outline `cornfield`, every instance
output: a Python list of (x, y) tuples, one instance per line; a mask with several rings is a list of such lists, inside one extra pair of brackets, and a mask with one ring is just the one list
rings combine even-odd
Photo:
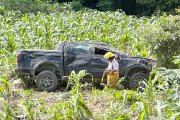
[[(0, 49), (1, 57), (4, 58), (2, 62), (9, 65), (13, 63), (15, 59), (16, 51), (22, 49), (54, 49), (59, 41), (78, 41), (99, 42), (108, 44), (113, 46), (120, 50), (133, 55), (137, 55), (145, 57), (150, 56), (146, 49), (144, 49), (148, 46), (144, 43), (144, 38), (141, 33), (140, 35), (141, 29), (155, 29), (158, 24), (158, 20), (145, 18), (138, 18), (131, 16), (127, 16), (123, 13), (118, 12), (101, 12), (92, 10), (90, 11), (82, 11), (76, 12), (70, 11), (58, 12), (47, 14), (40, 12), (36, 15), (29, 13), (23, 14), (19, 11), (11, 11), (5, 10), (4, 6), (1, 6), (1, 11), (3, 11), (3, 17), (1, 14), (1, 20), (0, 27), (1, 25), (0, 42)], [(10, 58), (6, 61), (5, 58)]]
[[(15, 2), (12, 0), (4, 1), (0, 4), (0, 70), (0, 119), (15, 119), (15, 116), (21, 114), (31, 119), (85, 119), (89, 118), (94, 119), (120, 119), (124, 120), (135, 119), (143, 120), (156, 119), (160, 120), (169, 119), (180, 119), (180, 109), (179, 94), (180, 84), (178, 84), (179, 78), (179, 69), (174, 70), (170, 69), (165, 69), (161, 72), (156, 71), (156, 76), (154, 80), (149, 80), (143, 93), (139, 93), (135, 91), (127, 90), (123, 90), (119, 91), (106, 88), (103, 90), (98, 90), (93, 87), (85, 89), (83, 94), (82, 84), (74, 85), (75, 87), (71, 92), (55, 93), (39, 92), (32, 90), (13, 90), (11, 83), (16, 77), (13, 72), (16, 65), (16, 55), (18, 50), (25, 49), (55, 49), (59, 41), (81, 41), (105, 43), (114, 47), (124, 52), (129, 55), (147, 57), (156, 59), (157, 55), (153, 51), (156, 46), (156, 41), (162, 39), (171, 38), (178, 42), (180, 36), (179, 32), (180, 28), (180, 16), (162, 16), (142, 17), (138, 18), (134, 16), (128, 16), (124, 13), (119, 11), (113, 12), (101, 12), (94, 10), (81, 10), (76, 12), (72, 10), (69, 4), (51, 4), (51, 9), (46, 8), (50, 4), (37, 0), (30, 5), (36, 6), (33, 12), (31, 12), (31, 6), (26, 5), (25, 3), (31, 3), (31, 0), (24, 1), (22, 0), (18, 0)], [(175, 24), (177, 29), (171, 34), (168, 30), (166, 31), (163, 29), (162, 24), (166, 24), (165, 20), (169, 20), (168, 24)], [(19, 5), (20, 10), (15, 10), (18, 8), (10, 9), (14, 7), (13, 4)], [(176, 58), (175, 63), (179, 65), (179, 58)], [(51, 100), (57, 104), (50, 104), (50, 100)], [(81, 71), (79, 74), (85, 74), (85, 71)], [(74, 93), (73, 91), (77, 90), (77, 86), (79, 92)], [(72, 76), (76, 76), (76, 74), (72, 72)], [(155, 85), (156, 81), (160, 81), (159, 83)], [(24, 11), (24, 6), (28, 8)], [(11, 102), (16, 99), (15, 103)], [(176, 43), (180, 46), (180, 42)]]

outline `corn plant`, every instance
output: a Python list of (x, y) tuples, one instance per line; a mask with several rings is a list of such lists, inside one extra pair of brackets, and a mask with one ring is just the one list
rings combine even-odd
[(12, 120), (14, 116), (13, 117), (14, 114), (10, 107), (5, 103), (5, 107), (4, 105), (5, 109), (4, 107), (5, 111), (5, 115), (4, 119), (8, 119)]
[[(74, 93), (74, 96), (72, 96), (72, 99), (71, 99), (67, 102), (64, 103), (64, 102), (59, 105), (56, 105), (55, 108), (56, 112), (55, 110), (55, 118), (58, 119), (66, 118), (71, 119), (85, 119), (84, 113), (82, 112), (85, 112), (87, 116), (93, 117), (91, 116), (93, 116), (91, 112), (86, 105), (87, 104), (83, 101), (81, 91), (81, 87), (83, 86), (81, 82), (81, 81), (85, 75), (87, 75), (86, 71), (84, 70), (80, 71), (78, 71), (80, 72), (76, 74), (74, 71), (72, 71), (70, 76), (69, 77), (67, 88), (71, 85), (72, 85), (72, 89), (71, 92)], [(61, 110), (59, 109), (64, 108), (64, 111)]]
[[(67, 89), (70, 85), (72, 87), (72, 91), (73, 93), (77, 93), (77, 94), (81, 92), (81, 88), (85, 85), (82, 84), (83, 78), (84, 76), (89, 75), (91, 75), (87, 73), (86, 70), (84, 70), (80, 71), (77, 75), (75, 72), (76, 71), (72, 71), (69, 77), (68, 82)], [(93, 78), (92, 76), (92, 80), (93, 82)]]
[(137, 92), (129, 90), (124, 90), (122, 91), (114, 92), (114, 98), (116, 98), (120, 103), (127, 104), (132, 104), (139, 100), (140, 100), (141, 96), (139, 96), (139, 94)]
[(33, 109), (33, 105), (34, 101), (29, 99), (26, 95), (24, 100), (23, 98), (21, 101), (22, 101), (24, 106), (26, 107), (27, 111), (27, 113), (24, 113), (26, 117), (27, 115), (30, 120), (31, 120), (35, 119), (34, 118), (35, 111)]
[(156, 79), (152, 79), (150, 74), (149, 79), (147, 82), (143, 81), (142, 81), (145, 86), (145, 88), (142, 88), (144, 92), (145, 96), (146, 96), (148, 101), (152, 101), (152, 103), (156, 95), (156, 88), (155, 87), (157, 86), (154, 86), (158, 83), (156, 83), (157, 81), (157, 77), (154, 78)]
[(4, 85), (2, 86), (1, 87), (0, 91), (1, 89), (1, 93), (5, 99), (6, 98), (8, 101), (9, 104), (9, 99), (11, 91), (10, 93), (10, 91), (9, 84), (6, 77), (2, 77), (4, 78), (1, 78), (1, 82), (2, 80)]
[(133, 104), (133, 108), (132, 109), (134, 113), (136, 107), (137, 107), (138, 113), (138, 119), (141, 120), (149, 120), (149, 111), (148, 104), (150, 103), (145, 103), (141, 98), (141, 102), (137, 102)]

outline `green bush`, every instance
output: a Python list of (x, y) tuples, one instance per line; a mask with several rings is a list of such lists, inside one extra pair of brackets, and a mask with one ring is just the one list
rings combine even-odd
[(159, 23), (159, 26), (156, 28), (149, 28), (144, 34), (146, 40), (149, 45), (150, 45), (151, 53), (157, 58), (159, 65), (167, 68), (177, 68), (179, 67), (172, 62), (174, 60), (174, 56), (178, 56), (180, 53), (180, 21), (179, 16), (169, 16), (165, 17), (163, 16), (158, 19)]

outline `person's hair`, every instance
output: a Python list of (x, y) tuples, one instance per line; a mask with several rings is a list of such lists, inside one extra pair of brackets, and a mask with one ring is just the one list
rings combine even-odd
[(115, 57), (116, 56), (111, 56), (113, 57), (108, 58), (108, 60), (113, 61), (113, 60)]

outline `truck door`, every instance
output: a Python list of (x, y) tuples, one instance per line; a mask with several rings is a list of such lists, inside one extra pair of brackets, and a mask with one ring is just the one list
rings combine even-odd
[(93, 47), (93, 49), (92, 47), (93, 51), (91, 57), (89, 70), (91, 74), (92, 74), (94, 78), (100, 78), (101, 80), (104, 71), (105, 69), (106, 67), (107, 69), (108, 64), (108, 60), (105, 59), (104, 56), (105, 53), (108, 52), (108, 51), (101, 49)]
[(65, 75), (70, 75), (71, 71), (79, 72), (81, 70), (87, 70), (87, 73), (88, 71), (89, 73), (88, 68), (90, 64), (90, 60), (89, 47), (88, 45), (80, 44), (75, 44), (71, 43), (73, 44), (67, 44), (64, 49), (65, 50), (64, 57), (64, 63)]

